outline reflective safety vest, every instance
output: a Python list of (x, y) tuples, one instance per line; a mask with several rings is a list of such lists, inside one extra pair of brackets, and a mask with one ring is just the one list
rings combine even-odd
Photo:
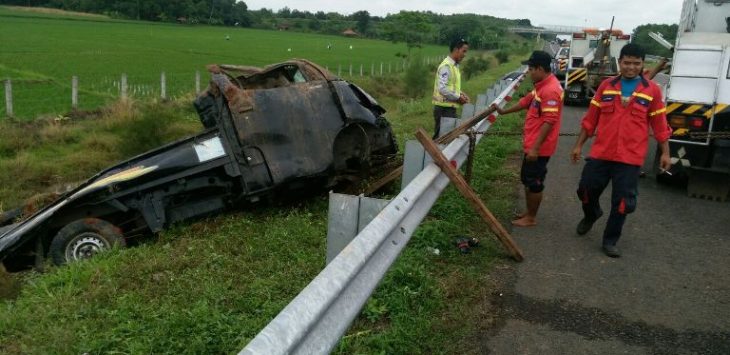
[(449, 79), (447, 83), (447, 89), (459, 95), (461, 92), (460, 88), (461, 84), (461, 77), (459, 68), (447, 57), (441, 63), (438, 68), (434, 83), (433, 95), (433, 99), (432, 103), (437, 106), (446, 107), (456, 107), (460, 104), (456, 102), (447, 100), (439, 91), (439, 73), (444, 65), (449, 68)]

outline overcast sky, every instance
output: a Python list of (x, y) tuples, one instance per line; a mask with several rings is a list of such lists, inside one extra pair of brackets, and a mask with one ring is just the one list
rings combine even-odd
[(681, 10), (682, 0), (667, 0), (655, 1), (627, 0), (596, 1), (592, 0), (583, 1), (575, 0), (541, 0), (480, 1), (472, 0), (452, 1), (440, 0), (421, 0), (417, 1), (407, 0), (396, 1), (376, 0), (340, 0), (332, 1), (318, 0), (298, 1), (276, 0), (244, 0), (249, 9), (257, 10), (263, 7), (275, 10), (285, 7), (313, 12), (320, 11), (348, 14), (361, 10), (366, 10), (372, 15), (384, 16), (389, 13), (396, 13), (402, 10), (431, 11), (444, 14), (461, 13), (477, 13), (512, 19), (528, 18), (535, 25), (558, 25), (588, 27), (610, 27), (611, 15), (616, 17), (614, 27), (630, 32), (637, 26), (648, 23), (664, 23), (669, 24), (678, 22)]

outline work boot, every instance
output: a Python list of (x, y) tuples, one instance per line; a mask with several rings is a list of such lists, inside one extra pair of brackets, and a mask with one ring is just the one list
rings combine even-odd
[(576, 229), (576, 233), (579, 235), (584, 235), (590, 231), (594, 223), (602, 216), (603, 212), (601, 210), (595, 219), (591, 220), (585, 217), (579, 222)]
[(617, 258), (621, 256), (621, 253), (619, 249), (614, 245), (603, 245), (602, 249), (605, 255), (606, 255), (613, 258)]

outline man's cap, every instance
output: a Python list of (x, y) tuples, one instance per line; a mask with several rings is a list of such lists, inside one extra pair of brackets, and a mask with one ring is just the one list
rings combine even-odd
[(543, 51), (534, 51), (531, 55), (528, 60), (522, 62), (522, 64), (534, 67), (541, 67), (547, 69), (551, 68), (552, 58), (547, 52)]

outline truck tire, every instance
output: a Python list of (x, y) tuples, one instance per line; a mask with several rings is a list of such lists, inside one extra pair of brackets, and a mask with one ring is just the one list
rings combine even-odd
[(95, 218), (86, 218), (74, 221), (66, 225), (56, 234), (51, 243), (49, 253), (55, 265), (62, 265), (67, 263), (90, 258), (99, 253), (110, 249), (114, 247), (123, 247), (127, 244), (120, 229), (107, 221)]

